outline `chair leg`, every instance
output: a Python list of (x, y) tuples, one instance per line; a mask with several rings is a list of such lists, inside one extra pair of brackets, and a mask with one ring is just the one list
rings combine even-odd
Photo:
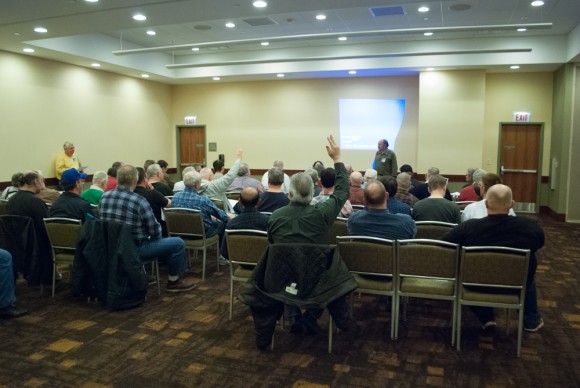
[(207, 249), (205, 246), (203, 249), (202, 272), (202, 280), (205, 280), (206, 262), (206, 257)]
[(451, 344), (453, 348), (455, 345), (456, 340), (457, 322), (457, 301), (453, 299), (452, 304), (452, 323)]
[(457, 325), (456, 329), (457, 335), (457, 342), (456, 340), (457, 347), (457, 351), (460, 351), (461, 333), (461, 318), (462, 306), (460, 302), (459, 301), (457, 308)]
[(155, 270), (155, 274), (157, 282), (157, 291), (159, 297), (161, 293), (160, 288), (160, 283), (159, 266), (159, 262), (157, 257), (153, 263), (153, 266)]
[(231, 274), (230, 279), (230, 296), (229, 315), (229, 319), (232, 320), (233, 314), (233, 286), (234, 282)]
[(397, 324), (398, 318), (396, 310), (397, 308), (397, 302), (394, 294), (391, 297), (391, 327), (390, 336), (391, 340), (395, 340), (395, 328)]
[(399, 306), (400, 300), (400, 296), (397, 294), (393, 299), (393, 303), (395, 303), (395, 313), (392, 317), (392, 321), (394, 325), (394, 338), (391, 339), (398, 340), (399, 324), (400, 304)]
[(216, 244), (216, 260), (217, 270), (219, 273), (220, 269), (220, 254), (219, 239)]
[(520, 357), (521, 355), (522, 336), (523, 332), (523, 323), (524, 313), (523, 308), (520, 308), (519, 310), (518, 331), (517, 336), (518, 334), (517, 343), (517, 357)]
[(330, 354), (332, 353), (333, 337), (333, 321), (332, 316), (333, 315), (329, 314), (329, 318), (328, 329), (329, 330), (328, 335), (328, 353)]
[[(52, 298), (54, 298), (55, 294), (56, 277), (57, 269), (57, 265), (54, 261), (53, 263), (53, 267), (52, 282)], [(43, 292), (43, 288), (41, 285), (41, 295)]]

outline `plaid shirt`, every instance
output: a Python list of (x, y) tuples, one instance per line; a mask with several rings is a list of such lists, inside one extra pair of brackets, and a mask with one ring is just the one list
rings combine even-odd
[(114, 190), (109, 191), (104, 194), (99, 203), (99, 210), (100, 218), (104, 220), (114, 221), (128, 224), (131, 228), (133, 238), (138, 244), (146, 240), (157, 240), (161, 238), (161, 227), (155, 218), (151, 207), (146, 199), (140, 195), (135, 193), (128, 188), (122, 185), (118, 185)]
[[(229, 218), (225, 212), (217, 207), (207, 196), (198, 194), (195, 190), (186, 187), (184, 191), (179, 192), (174, 195), (172, 202), (172, 207), (177, 208), (179, 207), (200, 210), (203, 218), (205, 231), (207, 236), (212, 236), (218, 233), (221, 224), (228, 221)], [(218, 220), (214, 219), (213, 217), (217, 218)]]

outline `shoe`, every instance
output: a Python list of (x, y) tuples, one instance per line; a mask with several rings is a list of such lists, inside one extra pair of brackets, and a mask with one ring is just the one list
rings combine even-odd
[(544, 326), (544, 322), (542, 318), (540, 318), (540, 320), (538, 324), (534, 327), (528, 328), (524, 327), (524, 330), (530, 332), (535, 332), (537, 331)]
[(167, 283), (166, 290), (170, 292), (182, 292), (191, 290), (195, 288), (196, 284), (184, 281), (183, 279), (178, 279), (180, 280), (172, 281), (168, 281)]
[(0, 309), (0, 318), (3, 319), (8, 319), (17, 318), (25, 315), (29, 313), (30, 312), (26, 309), (22, 308), (18, 308), (14, 305), (11, 305)]
[(486, 333), (490, 333), (490, 334), (494, 332), (497, 326), (497, 323), (494, 321), (489, 321), (487, 322), (481, 326), (481, 329)]
[(220, 256), (219, 261), (219, 265), (221, 266), (225, 266), (229, 265), (229, 260), (226, 259), (222, 256)]

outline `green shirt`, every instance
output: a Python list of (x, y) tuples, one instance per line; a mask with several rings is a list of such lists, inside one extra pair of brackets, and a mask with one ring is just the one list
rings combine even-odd
[(268, 235), (270, 243), (304, 243), (325, 244), (329, 244), (329, 230), (331, 226), (340, 212), (349, 195), (350, 187), (347, 174), (343, 163), (335, 163), (334, 167), (337, 175), (334, 192), (330, 196), (328, 200), (315, 205), (295, 203), (291, 201), (290, 204), (273, 212), (268, 225)]
[(91, 204), (96, 205), (98, 205), (101, 198), (104, 193), (102, 190), (97, 189), (93, 188), (89, 188), (88, 190), (84, 191), (80, 196)]

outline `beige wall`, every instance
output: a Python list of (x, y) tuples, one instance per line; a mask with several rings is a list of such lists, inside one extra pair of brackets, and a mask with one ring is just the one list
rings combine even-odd
[(75, 143), (81, 162), (89, 166), (88, 173), (107, 169), (116, 160), (139, 165), (149, 158), (174, 160), (174, 147), (175, 139), (171, 116), (171, 87), (149, 81), (121, 76), (99, 70), (68, 65), (23, 55), (0, 52), (0, 131), (2, 139), (2, 162), (0, 166), (0, 181), (9, 181), (13, 172), (31, 169), (41, 169), (46, 177), (54, 177), (54, 161), (58, 152), (62, 152), (62, 145), (66, 140)]
[(543, 156), (541, 166), (541, 172), (543, 176), (549, 175), (552, 115), (553, 73), (507, 73), (495, 74), (487, 74), (486, 81), (485, 114), (483, 158), (482, 164), (487, 171), (498, 172), (499, 122), (513, 122), (513, 112), (531, 112), (531, 122), (544, 123), (544, 131)]
[[(175, 86), (173, 90), (173, 121), (183, 124), (184, 116), (196, 115), (198, 124), (207, 124), (207, 142), (217, 142), (218, 151), (208, 153), (208, 161), (213, 161), (221, 154), (225, 154), (227, 167), (232, 163), (237, 146), (245, 149), (245, 158), (250, 167), (264, 169), (271, 167), (273, 160), (283, 159), (286, 168), (300, 170), (308, 167), (316, 160), (322, 160), (326, 165), (330, 161), (325, 151), (326, 137), (330, 133), (338, 139), (339, 131), (338, 98), (360, 98), (377, 99), (406, 98), (406, 114), (397, 142), (396, 152), (400, 163), (415, 163), (417, 158), (418, 76), (397, 77), (342, 79), (289, 80), (236, 83), (221, 83), (181, 86)], [(353, 165), (354, 169), (363, 170), (369, 168), (374, 157), (375, 150), (363, 151), (343, 151), (344, 161)]]
[(420, 76), (420, 99), (418, 152), (419, 158), (416, 171), (423, 174), (431, 167), (438, 167), (442, 174), (462, 175), (468, 167), (481, 166), (485, 101), (485, 71), (447, 71), (445, 72), (423, 72)]

